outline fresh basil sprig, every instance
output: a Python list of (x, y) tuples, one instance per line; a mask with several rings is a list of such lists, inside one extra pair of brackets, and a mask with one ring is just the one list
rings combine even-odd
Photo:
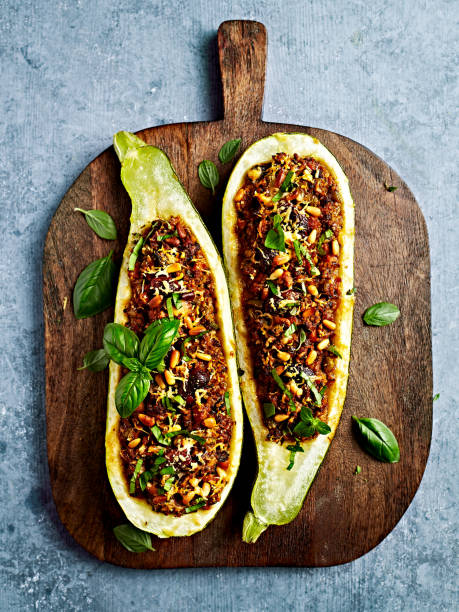
[(100, 210), (87, 210), (76, 208), (73, 210), (83, 213), (87, 223), (92, 230), (101, 238), (109, 240), (115, 240), (117, 237), (117, 232), (115, 224), (111, 216), (107, 212)]
[(223, 145), (220, 150), (218, 154), (219, 159), (221, 163), (227, 163), (231, 161), (234, 157), (241, 143), (241, 138), (237, 139), (230, 140)]
[(136, 358), (138, 354), (140, 343), (136, 334), (128, 328), (118, 323), (110, 323), (105, 326), (103, 338), (103, 342), (104, 350), (111, 359), (117, 363), (131, 369), (131, 364), (126, 360), (129, 358)]
[(295, 434), (307, 438), (312, 436), (316, 432), (326, 436), (331, 430), (328, 424), (319, 419), (314, 417), (311, 410), (308, 406), (302, 406), (300, 414), (300, 420), (293, 430)]
[(117, 385), (115, 395), (115, 402), (117, 410), (121, 417), (125, 418), (129, 417), (146, 397), (148, 393), (150, 385), (150, 380), (145, 377), (141, 372), (130, 372), (125, 375)]
[(180, 322), (178, 319), (160, 319), (161, 323), (149, 327), (141, 343), (139, 353), (139, 359), (148, 369), (152, 370), (156, 368), (167, 354), (175, 338), (179, 328)]
[(400, 315), (400, 311), (398, 307), (392, 303), (380, 302), (368, 308), (363, 315), (363, 320), (367, 325), (376, 326), (384, 326), (393, 323)]
[(397, 440), (392, 432), (384, 423), (377, 419), (373, 418), (360, 418), (353, 416), (355, 422), (359, 433), (359, 441), (363, 448), (377, 459), (384, 462), (395, 463), (400, 460), (400, 452)]
[(281, 225), (282, 219), (280, 215), (276, 214), (273, 219), (273, 228), (269, 230), (266, 236), (264, 246), (267, 248), (277, 250), (284, 252), (286, 251), (285, 244), (285, 239), (284, 232)]
[(80, 274), (75, 285), (73, 293), (73, 306), (75, 316), (79, 319), (90, 317), (105, 310), (113, 304), (115, 295), (116, 271), (116, 267), (112, 257), (113, 250), (108, 255), (89, 264)]
[(296, 453), (300, 452), (304, 452), (304, 450), (298, 442), (296, 442), (295, 445), (288, 445), (286, 449), (290, 451), (289, 462), (289, 463), (286, 469), (290, 471), (294, 466), (295, 459)]
[(212, 161), (208, 160), (203, 160), (198, 167), (198, 175), (201, 183), (206, 189), (211, 189), (213, 194), (215, 193), (215, 188), (218, 184), (220, 179), (218, 170), (216, 166)]
[(87, 369), (93, 372), (98, 372), (103, 370), (109, 365), (110, 358), (104, 349), (100, 349), (96, 350), (90, 351), (86, 353), (83, 359), (83, 366), (77, 369), (82, 370)]
[(130, 552), (139, 553), (149, 551), (155, 551), (152, 545), (150, 534), (139, 529), (130, 524), (123, 524), (114, 528), (113, 531), (116, 538), (126, 550)]

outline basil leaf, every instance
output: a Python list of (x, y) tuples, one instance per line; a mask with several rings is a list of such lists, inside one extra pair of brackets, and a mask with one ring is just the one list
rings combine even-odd
[(178, 309), (181, 307), (182, 301), (179, 293), (174, 292), (172, 295), (172, 299), (175, 307)]
[(363, 448), (377, 459), (384, 462), (395, 463), (400, 460), (400, 453), (398, 443), (394, 435), (388, 427), (382, 422), (377, 419), (371, 418), (364, 418), (360, 419), (354, 415), (353, 417), (359, 432), (359, 440)]
[(157, 240), (160, 242), (166, 239), (178, 236), (178, 232), (176, 230), (172, 233), (166, 234), (158, 237)]
[(322, 435), (326, 435), (330, 433), (331, 429), (328, 425), (328, 424), (324, 422), (319, 419), (314, 419), (314, 425), (315, 429), (318, 433)]
[(199, 444), (204, 445), (205, 443), (205, 438), (202, 437), (196, 434), (190, 433), (189, 431), (185, 430), (179, 430), (175, 431), (169, 432), (165, 434), (165, 438), (172, 438), (178, 435), (185, 436), (183, 437), (188, 437), (198, 442)]
[(297, 351), (302, 345), (305, 342), (306, 338), (306, 334), (303, 328), (300, 331), (299, 341), (300, 340), (298, 347), (297, 348)]
[(384, 326), (392, 323), (400, 316), (400, 312), (397, 306), (391, 303), (384, 302), (380, 302), (368, 308), (363, 315), (363, 320), (367, 325), (376, 326)]
[(110, 323), (105, 326), (103, 340), (103, 345), (105, 351), (113, 361), (119, 364), (124, 365), (130, 369), (129, 365), (126, 365), (127, 359), (137, 357), (139, 349), (139, 340), (136, 334), (128, 328), (118, 323)]
[(77, 369), (82, 370), (87, 369), (93, 372), (98, 372), (103, 370), (109, 365), (110, 358), (107, 354), (103, 348), (98, 350), (94, 350), (87, 353), (86, 354), (83, 359), (83, 366)]
[(325, 251), (322, 247), (323, 241), (328, 240), (334, 236), (332, 235), (334, 235), (332, 230), (329, 229), (322, 233), (317, 243), (317, 252), (321, 255), (325, 255)]
[(123, 361), (123, 365), (131, 371), (134, 372), (139, 373), (148, 380), (152, 379), (150, 372), (137, 358), (125, 358)]
[(80, 274), (75, 285), (73, 293), (73, 305), (75, 316), (79, 319), (90, 317), (105, 310), (114, 303), (116, 276), (116, 267), (112, 258), (113, 250), (108, 255), (89, 264)]
[(333, 344), (329, 344), (331, 345), (328, 345), (327, 350), (336, 356), (342, 359), (342, 356), (335, 346)]
[(143, 377), (141, 373), (135, 372), (130, 372), (124, 376), (118, 384), (115, 393), (115, 402), (117, 410), (121, 417), (125, 418), (131, 415), (134, 411), (145, 398), (148, 393), (150, 385), (150, 381)]
[(346, 294), (347, 295), (354, 295), (356, 293), (356, 289), (357, 288), (353, 287), (347, 291)]
[(140, 361), (150, 370), (155, 369), (167, 354), (177, 334), (180, 323), (179, 319), (159, 319), (160, 323), (150, 330), (151, 326), (141, 342), (139, 357)]
[(85, 215), (85, 219), (90, 228), (101, 238), (109, 240), (115, 240), (117, 237), (117, 232), (115, 224), (111, 216), (107, 212), (100, 210), (86, 210), (78, 208), (73, 209)]
[(286, 252), (285, 243), (285, 239), (284, 232), (281, 226), (281, 217), (278, 215), (275, 216), (273, 224), (273, 228), (269, 230), (266, 236), (264, 244), (265, 247), (271, 249)]
[(215, 193), (215, 188), (219, 182), (219, 174), (218, 170), (216, 166), (212, 161), (208, 160), (203, 160), (198, 167), (198, 174), (201, 184), (206, 188), (211, 189), (213, 194)]
[(384, 181), (384, 186), (387, 191), (389, 192), (393, 192), (398, 188), (397, 186), (389, 185), (385, 182)]
[(318, 390), (309, 376), (308, 376), (303, 372), (301, 372), (301, 376), (305, 381), (307, 385), (311, 391), (313, 396), (314, 396), (315, 402), (314, 402), (316, 406), (320, 406), (322, 401), (322, 396)]
[(172, 303), (172, 299), (170, 296), (166, 301), (166, 305), (169, 319), (172, 320), (174, 319), (174, 315)]
[(143, 459), (139, 459), (136, 464), (135, 469), (130, 481), (130, 494), (134, 494), (135, 492), (135, 485), (137, 477), (143, 464)]
[(307, 405), (303, 405), (301, 409), (300, 414), (300, 419), (306, 422), (311, 422), (313, 421), (313, 417), (312, 410)]
[(145, 552), (149, 550), (151, 551), (155, 551), (151, 543), (151, 538), (150, 534), (140, 530), (130, 524), (124, 524), (118, 526), (113, 529), (114, 534), (117, 539), (126, 550), (136, 553)]
[(269, 402), (270, 403), (264, 403), (263, 406), (264, 413), (266, 418), (270, 418), (270, 417), (274, 416), (275, 412), (275, 407), (273, 403)]
[(301, 251), (301, 247), (300, 244), (298, 240), (294, 240), (293, 243), (297, 259), (300, 264), (301, 266), (303, 262)]
[(355, 471), (355, 475), (357, 475), (361, 473), (362, 469), (360, 465), (357, 465)]
[(207, 504), (203, 498), (197, 498), (199, 501), (192, 506), (187, 507), (185, 511), (185, 513), (190, 513), (195, 511)]
[(291, 392), (289, 391), (280, 377), (277, 373), (275, 369), (271, 369), (271, 374), (275, 381), (283, 392), (289, 399), (289, 405), (291, 410), (295, 410), (295, 406)]
[(139, 254), (142, 247), (144, 243), (144, 239), (145, 238), (141, 237), (136, 244), (133, 249), (128, 262), (128, 269), (129, 271), (133, 271), (135, 269), (135, 265)]
[(289, 171), (286, 176), (281, 185), (278, 192), (272, 199), (273, 202), (276, 202), (280, 200), (283, 194), (287, 190), (290, 185), (294, 173), (293, 171)]
[(160, 429), (157, 425), (154, 425), (151, 429), (153, 435), (158, 442), (159, 443), (168, 446), (170, 445), (170, 439), (162, 434), (161, 430)]
[(284, 335), (285, 337), (289, 337), (293, 335), (295, 333), (296, 329), (296, 325), (293, 323), (285, 330)]
[(230, 416), (231, 414), (231, 405), (230, 400), (229, 393), (227, 390), (224, 394), (224, 398), (226, 409), (227, 415)]
[(316, 429), (312, 421), (308, 422), (303, 421), (299, 421), (292, 431), (299, 436), (307, 438), (311, 437), (315, 433)]
[(297, 442), (295, 445), (291, 445), (287, 446), (287, 450), (291, 450), (289, 459), (290, 461), (288, 466), (286, 469), (290, 471), (293, 467), (294, 466), (295, 456), (297, 452), (304, 452), (304, 450)]
[(434, 395), (432, 399), (433, 402), (439, 399), (440, 397), (440, 393), (438, 393)]
[(311, 257), (310, 253), (305, 249), (300, 247), (302, 251), (303, 254), (308, 262), (310, 266), (310, 272), (312, 277), (314, 277), (320, 275), (320, 271), (319, 270), (314, 264)]
[(269, 288), (274, 295), (278, 296), (280, 295), (280, 291), (278, 287), (273, 281), (269, 280), (267, 280), (267, 284)]
[(219, 159), (221, 163), (227, 163), (231, 161), (234, 157), (241, 143), (241, 138), (237, 139), (230, 140), (223, 145), (220, 150), (218, 154)]

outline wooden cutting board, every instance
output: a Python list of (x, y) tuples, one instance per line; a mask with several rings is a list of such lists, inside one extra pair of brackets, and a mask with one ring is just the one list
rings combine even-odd
[[(373, 548), (392, 530), (406, 510), (419, 485), (428, 458), (432, 419), (432, 388), (429, 248), (425, 222), (413, 195), (397, 174), (375, 154), (352, 140), (329, 131), (299, 126), (268, 123), (261, 121), (267, 37), (264, 26), (258, 22), (234, 21), (222, 23), (217, 34), (224, 103), (224, 120), (165, 125), (140, 131), (138, 136), (166, 151), (178, 174), (220, 245), (221, 196), (232, 165), (219, 165), (216, 156), (221, 145), (231, 138), (242, 137), (241, 151), (257, 139), (278, 131), (304, 131), (319, 139), (335, 155), (348, 177), (356, 208), (355, 284), (357, 288), (350, 376), (346, 402), (337, 435), (297, 519), (289, 525), (269, 528), (253, 546), (241, 541), (242, 520), (248, 506), (256, 465), (250, 428), (246, 422), (243, 459), (232, 493), (212, 524), (202, 532), (186, 539), (152, 540), (157, 552), (134, 554), (125, 551), (113, 536), (112, 527), (126, 521), (111, 491), (105, 471), (104, 452), (107, 374), (77, 371), (87, 350), (101, 347), (103, 328), (113, 317), (112, 309), (87, 320), (75, 320), (72, 309), (72, 287), (84, 266), (114, 249), (119, 262), (128, 232), (130, 203), (120, 180), (120, 166), (112, 147), (101, 154), (86, 168), (70, 188), (53, 217), (46, 240), (43, 265), (46, 375), (47, 443), (52, 490), (60, 518), (75, 540), (99, 559), (132, 568), (164, 568), (214, 566), (327, 566), (349, 562)], [(378, 417), (391, 427), (399, 441), (402, 459), (396, 465), (381, 464), (363, 452), (356, 442), (351, 425), (352, 415)], [(75, 207), (105, 209), (113, 216), (120, 234), (116, 244), (101, 240), (88, 228), (82, 215), (72, 212)], [(384, 328), (365, 327), (361, 315), (368, 306), (380, 301), (396, 302), (403, 314), (396, 323)], [(199, 184), (197, 164), (204, 159), (216, 160), (222, 178), (215, 198)], [(383, 183), (398, 186), (395, 192), (387, 192)], [(363, 468), (359, 475), (354, 474), (357, 464)]]

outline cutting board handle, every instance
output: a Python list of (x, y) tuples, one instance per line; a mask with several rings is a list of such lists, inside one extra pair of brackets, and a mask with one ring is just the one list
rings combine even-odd
[(267, 37), (265, 26), (257, 21), (232, 20), (223, 22), (218, 29), (218, 43), (219, 61), (223, 90), (224, 120), (235, 125), (242, 123), (260, 120), (262, 111), (265, 76)]

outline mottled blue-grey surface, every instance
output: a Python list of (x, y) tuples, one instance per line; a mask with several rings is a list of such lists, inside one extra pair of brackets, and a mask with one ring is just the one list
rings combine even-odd
[[(458, 609), (457, 574), (457, 428), (458, 335), (457, 140), (457, 34), (458, 4), (452, 0), (244, 1), (212, 2), (110, 0), (96, 1), (0, 0), (1, 114), (2, 147), (0, 165), (1, 205), (0, 311), (1, 365), (0, 402), (0, 543), (0, 610), (125, 610), (129, 609), (192, 610), (450, 610)], [(435, 391), (442, 395), (434, 405), (433, 445), (424, 479), (411, 507), (390, 536), (367, 556), (345, 566), (325, 569), (246, 569), (134, 571), (101, 564), (78, 547), (61, 526), (52, 502), (46, 461), (40, 264), (45, 233), (53, 212), (71, 183), (92, 158), (111, 143), (112, 133), (121, 128), (135, 130), (162, 123), (216, 119), (221, 108), (213, 43), (219, 22), (233, 18), (252, 18), (264, 22), (270, 35), (264, 119), (312, 125), (340, 132), (366, 145), (390, 163), (410, 185), (425, 215), (431, 240), (434, 371)]]

